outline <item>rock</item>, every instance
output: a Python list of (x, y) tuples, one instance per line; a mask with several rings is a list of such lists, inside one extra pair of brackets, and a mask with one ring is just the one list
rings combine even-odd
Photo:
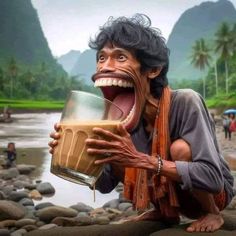
[(28, 194), (24, 191), (13, 191), (9, 194), (8, 198), (9, 200), (16, 201), (16, 202), (22, 199), (23, 198), (27, 198), (28, 196)]
[(99, 216), (100, 215), (106, 214), (106, 211), (102, 208), (97, 208), (95, 209), (90, 212), (90, 216), (95, 217)]
[(28, 232), (24, 229), (20, 229), (18, 230), (17, 230), (12, 233), (11, 232), (11, 236), (22, 236), (26, 234)]
[(36, 190), (32, 190), (28, 195), (29, 197), (35, 200), (42, 200), (42, 196), (39, 192), (39, 191), (35, 189)]
[(34, 206), (34, 201), (33, 203), (32, 199), (28, 198), (24, 198), (22, 199), (17, 203), (19, 203), (24, 206)]
[(236, 210), (236, 196), (231, 200), (230, 204), (226, 207), (226, 209), (231, 210)]
[(32, 190), (36, 189), (37, 185), (36, 184), (28, 183), (24, 186), (25, 189)]
[(81, 226), (90, 225), (92, 222), (91, 218), (87, 217), (86, 219), (85, 217), (83, 218), (80, 217), (80, 218), (77, 217), (75, 218), (59, 217), (57, 217), (53, 219), (51, 223), (57, 224), (59, 226)]
[(21, 228), (26, 225), (35, 225), (36, 224), (36, 220), (31, 219), (27, 218), (22, 218), (24, 219), (21, 219), (15, 222), (15, 226), (18, 228)]
[(236, 230), (236, 211), (234, 210), (223, 210), (222, 213), (222, 215), (224, 219), (224, 223), (223, 228), (227, 230)]
[(34, 165), (19, 164), (18, 166), (17, 164), (17, 168), (20, 174), (29, 175), (34, 169), (35, 171), (36, 166)]
[(10, 234), (9, 230), (5, 229), (0, 229), (0, 236), (10, 236)]
[(2, 191), (0, 191), (0, 200), (3, 200), (7, 198), (6, 194)]
[(93, 224), (104, 225), (106, 225), (110, 223), (110, 221), (109, 217), (105, 216), (98, 216), (100, 217), (93, 218), (92, 221)]
[(8, 169), (0, 170), (0, 178), (1, 178), (5, 180), (16, 178), (19, 174), (19, 170), (18, 172), (17, 168), (10, 168)]
[(40, 230), (46, 230), (51, 229), (59, 226), (57, 225), (52, 223), (50, 224), (46, 224), (39, 227)]
[(103, 205), (103, 208), (118, 208), (118, 206), (120, 203), (119, 199), (114, 199), (109, 201)]
[(125, 203), (120, 203), (118, 207), (119, 210), (124, 212), (125, 211), (131, 207), (132, 207), (132, 204), (128, 202), (123, 202)]
[(16, 182), (15, 180), (13, 184), (16, 189), (21, 189), (25, 187), (28, 183), (24, 181), (18, 180), (16, 180)]
[(29, 232), (30, 231), (32, 231), (37, 229), (39, 228), (35, 225), (26, 225), (21, 228), (24, 229)]
[(70, 208), (77, 210), (79, 212), (89, 212), (93, 210), (93, 208), (83, 203), (80, 202), (75, 205), (70, 206)]
[(55, 192), (55, 188), (48, 182), (42, 182), (44, 183), (40, 183), (38, 184), (36, 189), (38, 190), (40, 194), (54, 194)]
[(45, 203), (40, 203), (35, 206), (35, 209), (38, 210), (51, 206), (53, 206), (55, 205), (50, 202), (43, 202)]
[(40, 210), (37, 211), (37, 215), (41, 221), (49, 222), (53, 219), (57, 217), (73, 217), (77, 216), (77, 211), (73, 209), (69, 208), (67, 208), (59, 206), (49, 206), (51, 207), (44, 208)]
[(3, 193), (7, 196), (14, 190), (14, 186), (12, 185), (7, 185), (9, 186), (4, 186), (2, 189)]
[(16, 220), (3, 220), (5, 221), (0, 221), (0, 228), (4, 228), (13, 227), (15, 226)]
[(12, 201), (0, 200), (0, 220), (4, 220), (9, 219), (17, 220), (23, 218), (26, 213), (26, 209), (21, 205), (17, 203)]

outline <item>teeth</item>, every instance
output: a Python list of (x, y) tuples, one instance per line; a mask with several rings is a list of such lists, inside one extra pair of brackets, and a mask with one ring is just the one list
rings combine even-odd
[(122, 121), (122, 124), (124, 124), (128, 122), (132, 117), (134, 113), (134, 107), (136, 106), (133, 106), (125, 120)]
[(101, 79), (97, 79), (94, 84), (94, 87), (113, 86), (111, 85), (116, 86), (123, 87), (127, 88), (125, 87), (130, 87), (130, 88), (134, 87), (132, 83), (133, 82), (128, 82), (123, 80), (119, 80), (110, 78), (106, 79), (102, 78)]

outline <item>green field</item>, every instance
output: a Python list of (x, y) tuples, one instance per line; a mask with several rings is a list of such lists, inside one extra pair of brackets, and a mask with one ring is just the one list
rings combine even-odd
[(4, 99), (0, 99), (0, 110), (4, 110), (2, 109), (6, 106), (9, 106), (13, 111), (14, 113), (14, 109), (17, 110), (31, 110), (29, 111), (36, 110), (34, 111), (41, 110), (60, 110), (62, 109), (64, 105), (64, 101), (43, 101), (25, 100), (14, 100)]

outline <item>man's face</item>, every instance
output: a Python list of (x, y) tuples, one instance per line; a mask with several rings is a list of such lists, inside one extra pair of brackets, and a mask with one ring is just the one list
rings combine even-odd
[(123, 123), (127, 130), (130, 131), (134, 129), (138, 124), (145, 104), (146, 98), (149, 93), (149, 80), (147, 77), (147, 73), (141, 73), (141, 66), (139, 62), (136, 58), (133, 52), (110, 44), (106, 44), (98, 53), (97, 62), (97, 72), (92, 78), (95, 83), (95, 87), (99, 87), (102, 91), (105, 98), (114, 102), (117, 106), (121, 108), (124, 114), (124, 119)]

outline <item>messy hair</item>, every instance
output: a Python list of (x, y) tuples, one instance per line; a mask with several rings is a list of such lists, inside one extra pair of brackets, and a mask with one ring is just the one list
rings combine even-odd
[(89, 46), (99, 52), (108, 42), (128, 50), (133, 50), (137, 59), (141, 65), (141, 70), (143, 71), (154, 68), (162, 68), (160, 74), (156, 78), (151, 80), (150, 86), (150, 90), (153, 96), (159, 98), (161, 95), (163, 87), (168, 85), (167, 73), (169, 64), (169, 50), (166, 45), (165, 40), (162, 36), (159, 29), (151, 27), (151, 21), (149, 17), (145, 15), (141, 14), (136, 14), (130, 18), (124, 17), (120, 17), (116, 19), (112, 17), (109, 18), (105, 25), (101, 26), (99, 32), (95, 39), (90, 39)]

